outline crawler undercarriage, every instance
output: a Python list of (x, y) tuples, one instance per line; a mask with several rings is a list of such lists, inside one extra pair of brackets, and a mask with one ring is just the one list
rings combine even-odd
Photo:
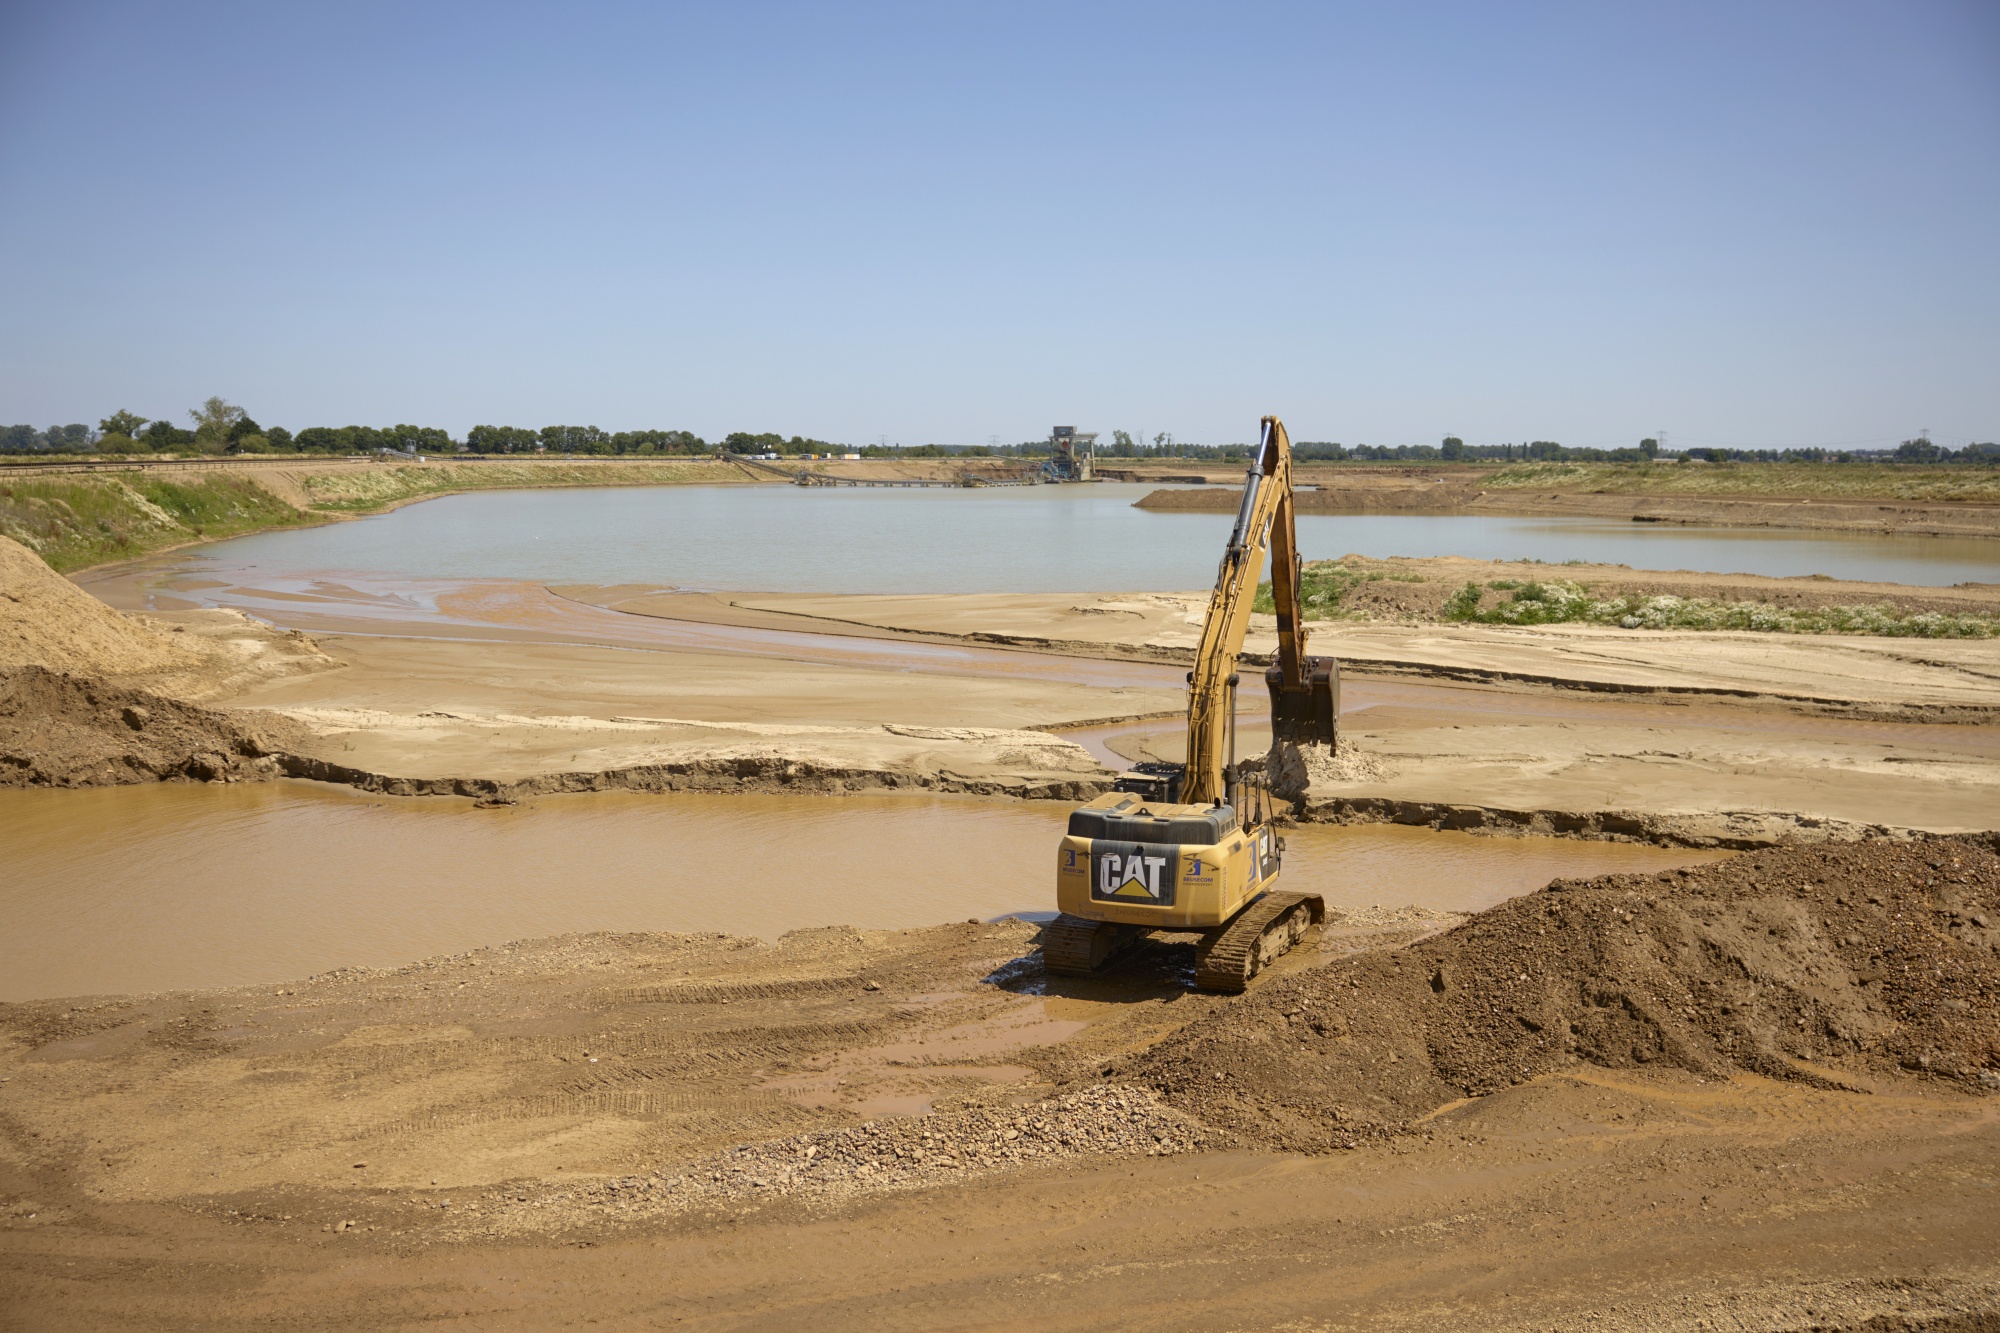
[[(1263, 968), (1302, 941), (1324, 921), (1325, 907), (1320, 895), (1271, 891), (1254, 900), (1227, 923), (1203, 932), (1196, 954), (1195, 986), (1204, 991), (1239, 994)], [(1055, 976), (1080, 977), (1097, 975), (1142, 943), (1148, 932), (1148, 927), (1097, 921), (1062, 913), (1046, 927), (1042, 946), (1045, 970)]]

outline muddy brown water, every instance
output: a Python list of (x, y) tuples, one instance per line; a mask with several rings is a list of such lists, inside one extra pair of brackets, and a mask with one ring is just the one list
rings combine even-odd
[[(773, 938), (791, 929), (829, 925), (898, 928), (1052, 908), (1051, 861), (1068, 806), (932, 796), (813, 797), (602, 794), (544, 798), (517, 808), (481, 810), (462, 800), (381, 798), (307, 782), (220, 787), (171, 784), (76, 791), (0, 791), (0, 920), (0, 1000), (284, 981), (341, 966), (383, 967), (514, 939), (599, 930), (715, 931)], [(1497, 838), (1390, 826), (1290, 830), (1286, 885), (1319, 891), (1336, 907), (1416, 905), (1445, 910), (1477, 910), (1562, 876), (1659, 869), (1709, 859), (1703, 854), (1633, 845), (1544, 838)]]

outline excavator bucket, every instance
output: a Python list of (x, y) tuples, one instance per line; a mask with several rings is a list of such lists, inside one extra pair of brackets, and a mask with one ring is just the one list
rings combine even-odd
[(1270, 697), (1274, 741), (1299, 744), (1318, 743), (1331, 747), (1336, 743), (1339, 705), (1339, 668), (1335, 658), (1308, 657), (1303, 660), (1303, 689), (1285, 689), (1282, 666), (1273, 663), (1265, 673)]

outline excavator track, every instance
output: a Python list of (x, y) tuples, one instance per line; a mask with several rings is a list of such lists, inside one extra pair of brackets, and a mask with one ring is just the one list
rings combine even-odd
[(1144, 928), (1116, 923), (1093, 921), (1063, 913), (1045, 927), (1042, 948), (1045, 971), (1051, 975), (1086, 977), (1096, 974), (1117, 957), (1138, 944)]
[(1325, 904), (1319, 895), (1278, 892), (1269, 892), (1258, 898), (1225, 925), (1208, 933), (1197, 949), (1195, 983), (1199, 990), (1224, 993), (1241, 993), (1264, 966), (1284, 954), (1325, 918)]

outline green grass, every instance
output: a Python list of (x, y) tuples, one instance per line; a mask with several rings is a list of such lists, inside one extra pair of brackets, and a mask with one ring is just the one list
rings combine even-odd
[[(1306, 563), (1301, 572), (1301, 601), (1305, 619), (1309, 621), (1335, 619), (1347, 614), (1340, 605), (1348, 592), (1358, 584), (1369, 582), (1427, 582), (1415, 575), (1397, 575), (1378, 570), (1354, 570), (1334, 560)], [(1253, 611), (1274, 615), (1276, 609), (1272, 584), (1265, 582), (1259, 584), (1253, 604)]]
[(1491, 489), (1536, 489), (1574, 493), (1808, 497), (1835, 500), (1896, 499), (1918, 501), (2000, 501), (2000, 469), (1990, 467), (1807, 463), (1648, 463), (1544, 462), (1506, 465), (1480, 477), (1478, 484)]
[(136, 558), (171, 546), (323, 521), (330, 514), (373, 512), (408, 501), (462, 491), (503, 488), (660, 485), (733, 479), (729, 470), (702, 462), (666, 460), (612, 464), (494, 463), (433, 466), (330, 465), (326, 471), (288, 471), (284, 476), (305, 491), (303, 510), (250, 477), (228, 472), (176, 472), (168, 480), (139, 471), (73, 476), (10, 478), (0, 470), (0, 533), (37, 551), (55, 570), (66, 572), (112, 561)]
[[(1783, 608), (1760, 602), (1636, 595), (1599, 599), (1574, 582), (1558, 580), (1548, 582), (1501, 580), (1488, 584), (1466, 583), (1447, 605), (1444, 619), (1464, 623), (1531, 625), (1559, 623), (1592, 623), (1634, 630), (1728, 630), (1807, 634), (1838, 634), (1930, 638), (1988, 638), (2000, 636), (2000, 617), (1973, 613), (1901, 612), (1886, 606), (1846, 605), (1806, 608)], [(1509, 594), (1497, 604), (1482, 607), (1488, 589)]]
[(252, 480), (236, 476), (196, 473), (173, 481), (150, 479), (140, 473), (74, 478), (0, 478), (0, 533), (36, 550), (58, 572), (110, 561), (132, 558), (189, 541), (218, 539), (310, 521), (308, 517)]
[(352, 467), (299, 475), (313, 510), (337, 513), (368, 512), (416, 499), (474, 490), (545, 487), (634, 486), (734, 480), (732, 472), (713, 463), (683, 461), (629, 462), (610, 463), (478, 463), (436, 466), (379, 466)]

